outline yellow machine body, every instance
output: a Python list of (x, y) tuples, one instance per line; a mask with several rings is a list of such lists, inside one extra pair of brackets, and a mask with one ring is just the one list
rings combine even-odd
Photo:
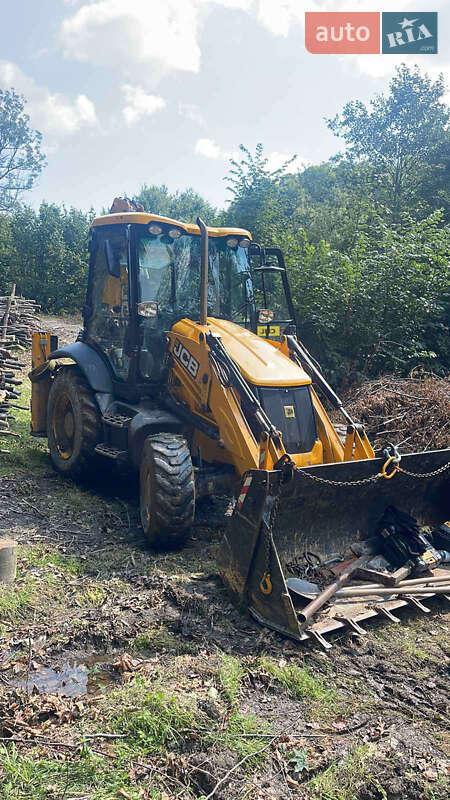
[[(171, 394), (181, 403), (185, 404), (191, 412), (217, 428), (219, 440), (211, 439), (196, 431), (193, 440), (193, 451), (200, 447), (204, 461), (232, 463), (236, 467), (237, 476), (241, 476), (249, 469), (271, 469), (286, 452), (282, 443), (276, 447), (270, 438), (263, 442), (257, 441), (243, 413), (238, 395), (234, 389), (224, 387), (211, 367), (205, 337), (211, 333), (219, 338), (245, 378), (252, 386), (273, 387), (289, 387), (310, 386), (318, 433), (318, 438), (308, 453), (288, 453), (296, 467), (356, 459), (374, 458), (374, 452), (366, 435), (353, 431), (347, 435), (346, 444), (342, 443), (311, 384), (311, 379), (301, 366), (290, 358), (285, 336), (280, 342), (262, 338), (229, 321), (208, 318), (206, 327), (184, 318), (174, 325), (169, 334), (169, 353), (180, 347), (193, 356), (199, 367), (195, 377), (189, 369), (189, 362), (184, 365), (178, 358), (173, 358), (170, 379)], [(287, 417), (295, 413), (291, 406), (286, 406), (284, 412)]]

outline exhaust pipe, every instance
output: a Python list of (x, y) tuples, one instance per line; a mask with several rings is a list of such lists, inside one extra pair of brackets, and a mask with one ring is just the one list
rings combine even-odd
[(206, 325), (207, 317), (208, 285), (208, 233), (206, 225), (199, 216), (197, 219), (197, 225), (199, 226), (201, 234), (201, 286), (200, 309), (200, 325)]

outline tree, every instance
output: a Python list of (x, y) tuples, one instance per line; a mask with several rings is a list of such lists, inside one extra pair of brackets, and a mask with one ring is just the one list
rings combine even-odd
[(289, 159), (279, 168), (275, 170), (269, 170), (268, 159), (264, 154), (264, 146), (260, 143), (256, 146), (254, 155), (242, 143), (239, 147), (244, 156), (240, 161), (230, 160), (231, 169), (225, 180), (233, 197), (228, 210), (225, 215), (225, 223), (249, 229), (256, 241), (264, 240), (265, 244), (272, 244), (275, 234), (283, 224), (283, 202), (280, 189), (281, 179), (285, 176), (287, 167), (295, 160), (296, 155)]
[(437, 211), (422, 220), (405, 220), (402, 227), (390, 224), (381, 216), (372, 215), (357, 233), (354, 243), (345, 253), (334, 250), (325, 240), (316, 245), (310, 243), (305, 233), (295, 234), (286, 232), (280, 243), (285, 252), (301, 338), (316, 356), (334, 382), (339, 383), (344, 378), (348, 382), (390, 371), (406, 375), (418, 362), (444, 374), (450, 366), (449, 328), (450, 308), (450, 227), (442, 225), (442, 212)]
[(165, 184), (160, 186), (143, 184), (138, 194), (134, 195), (133, 200), (142, 204), (145, 211), (184, 222), (195, 222), (198, 216), (202, 217), (208, 225), (214, 224), (217, 218), (217, 209), (191, 188), (171, 194)]
[(17, 254), (14, 247), (11, 232), (10, 219), (8, 216), (0, 214), (0, 296), (10, 292), (12, 282), (15, 282), (15, 277), (17, 265)]
[(88, 252), (87, 247), (89, 226), (93, 216), (73, 208), (68, 209), (43, 201), (37, 213), (30, 207), (20, 206), (10, 218), (11, 234), (17, 256), (17, 262), (14, 273), (14, 279), (17, 283), (18, 292), (37, 300), (44, 310), (53, 312), (81, 310), (85, 297), (88, 269)]
[(0, 211), (11, 212), (14, 208), (23, 192), (32, 188), (33, 184), (45, 164), (45, 156), (40, 152), (42, 137), (39, 132), (30, 128), (28, 115), (24, 113), (25, 99), (12, 90), (0, 90)]
[(362, 162), (372, 166), (372, 190), (375, 198), (390, 209), (395, 221), (399, 221), (404, 210), (416, 211), (423, 208), (421, 189), (425, 174), (433, 173), (440, 179), (442, 161), (448, 165), (449, 149), (449, 110), (442, 101), (446, 88), (442, 74), (435, 81), (428, 74), (422, 74), (416, 65), (412, 70), (402, 63), (397, 69), (390, 83), (390, 93), (377, 95), (370, 103), (369, 109), (360, 101), (351, 101), (345, 105), (341, 114), (327, 121), (330, 130), (345, 141), (347, 146), (345, 157), (354, 163)]

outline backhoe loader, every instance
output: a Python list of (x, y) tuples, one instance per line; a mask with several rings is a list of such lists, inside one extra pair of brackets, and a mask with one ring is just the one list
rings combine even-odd
[[(304, 638), (286, 582), (290, 562), (301, 552), (312, 551), (322, 557), (345, 550), (350, 543), (368, 538), (387, 505), (394, 502), (424, 522), (441, 523), (450, 516), (449, 481), (450, 449), (400, 457), (393, 448), (377, 458), (363, 427), (352, 420), (325, 379), (318, 364), (299, 339), (282, 251), (256, 244), (246, 229), (206, 227), (200, 217), (194, 225), (139, 211), (123, 199), (107, 214), (93, 220), (89, 240), (90, 264), (83, 328), (75, 343), (59, 348), (50, 333), (36, 333), (33, 342), (32, 399), (32, 435), (47, 437), (51, 459), (58, 472), (74, 478), (103, 469), (108, 460), (129, 466), (139, 474), (141, 523), (151, 546), (165, 548), (183, 544), (194, 518), (196, 500), (208, 494), (230, 494), (235, 504), (218, 556), (218, 568), (236, 603), (250, 610), (257, 620), (293, 638)], [(325, 407), (339, 409), (347, 426), (344, 442), (338, 435)]]

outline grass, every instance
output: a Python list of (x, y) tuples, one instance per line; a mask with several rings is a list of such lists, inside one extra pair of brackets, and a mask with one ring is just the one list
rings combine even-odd
[[(122, 689), (116, 690), (108, 695), (108, 703), (120, 707), (111, 715), (111, 728), (118, 733), (127, 733), (126, 750), (148, 753), (165, 752), (166, 749), (176, 746), (182, 730), (195, 730), (199, 725), (199, 720), (195, 710), (186, 700), (182, 702), (158, 688), (152, 687), (142, 678), (135, 678), (132, 684)], [(128, 702), (136, 704), (122, 710), (118, 709)]]
[[(21, 754), (14, 748), (0, 747), (0, 800), (61, 800), (61, 798), (88, 797), (92, 800), (111, 800), (125, 796), (131, 800), (138, 800), (142, 796), (139, 785), (134, 785), (130, 773), (130, 765), (127, 758), (120, 756), (114, 760), (96, 755), (87, 747), (83, 748), (76, 761), (68, 761), (44, 758), (38, 758), (31, 753)], [(153, 800), (158, 800), (162, 795), (156, 787), (151, 789), (149, 797)]]
[[(4, 448), (10, 450), (10, 454), (0, 454), (0, 476), (10, 474), (12, 468), (26, 468), (30, 473), (41, 474), (48, 470), (49, 465), (47, 444), (46, 439), (37, 438), (29, 436), (30, 426), (30, 417), (31, 383), (26, 376), (20, 391), (20, 397), (13, 402), (18, 405), (24, 406), (26, 410), (11, 409), (16, 421), (10, 426), (14, 433), (18, 433), (19, 437), (8, 437)], [(23, 360), (20, 353), (19, 360)]]
[(34, 583), (31, 582), (22, 588), (18, 588), (13, 585), (9, 585), (0, 583), (0, 622), (11, 622), (18, 618), (33, 602), (34, 596)]
[(247, 763), (248, 768), (253, 768), (263, 763), (268, 753), (258, 753), (267, 741), (267, 738), (259, 735), (269, 732), (268, 724), (263, 720), (252, 714), (242, 714), (238, 712), (233, 712), (229, 718), (228, 725), (220, 738), (221, 744), (229, 748), (235, 752), (240, 760), (244, 757), (250, 756)]
[(393, 653), (398, 656), (400, 653), (403, 660), (417, 668), (417, 665), (423, 665), (425, 662), (440, 663), (442, 658), (442, 653), (439, 648), (433, 647), (433, 640), (430, 641), (429, 632), (429, 620), (423, 618), (423, 617), (411, 614), (407, 625), (402, 626), (401, 635), (393, 638), (390, 629), (385, 626), (380, 626), (373, 631), (373, 638), (381, 643), (386, 653)]
[(378, 789), (380, 800), (387, 800), (386, 793), (371, 772), (375, 747), (370, 745), (358, 745), (347, 757), (336, 763), (331, 764), (325, 771), (307, 783), (308, 797), (324, 800), (355, 800), (358, 796), (362, 787)]
[(234, 706), (237, 702), (240, 694), (241, 685), (244, 674), (244, 669), (239, 659), (230, 655), (223, 654), (221, 660), (221, 664), (219, 668), (218, 677), (220, 687), (222, 693), (228, 702), (230, 706)]
[(134, 650), (145, 652), (159, 650), (174, 651), (176, 655), (189, 654), (195, 651), (195, 646), (191, 643), (179, 638), (166, 629), (162, 623), (152, 628), (148, 629), (134, 638), (132, 645)]
[(330, 688), (329, 683), (313, 673), (309, 668), (298, 667), (296, 664), (290, 665), (280, 666), (273, 660), (266, 657), (261, 657), (258, 661), (258, 666), (264, 673), (272, 678), (282, 686), (290, 697), (294, 699), (301, 700), (305, 699), (316, 701), (330, 705), (336, 701), (336, 692)]
[(81, 571), (81, 564), (80, 560), (70, 556), (63, 555), (54, 550), (49, 550), (45, 545), (36, 545), (32, 547), (26, 546), (20, 546), (18, 549), (18, 560), (27, 567), (37, 567), (41, 568), (54, 566), (72, 575), (79, 575)]

